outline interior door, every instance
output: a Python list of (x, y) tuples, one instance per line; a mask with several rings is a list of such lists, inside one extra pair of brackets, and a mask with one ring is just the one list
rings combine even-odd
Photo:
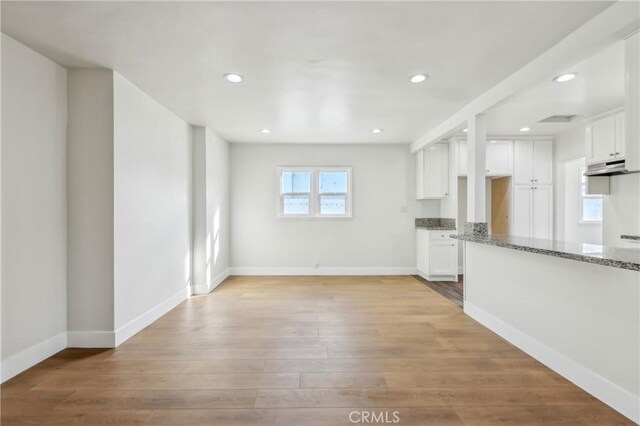
[(514, 156), (513, 173), (514, 185), (531, 185), (533, 182), (533, 166), (534, 142), (527, 140), (514, 141)]
[(553, 190), (551, 185), (539, 185), (534, 187), (533, 194), (533, 237), (541, 239), (553, 239)]
[(511, 179), (509, 176), (491, 179), (491, 234), (505, 236), (509, 234), (509, 219), (511, 200), (510, 201), (511, 185)]
[(514, 185), (513, 192), (512, 225), (512, 235), (523, 237), (533, 237), (533, 185)]

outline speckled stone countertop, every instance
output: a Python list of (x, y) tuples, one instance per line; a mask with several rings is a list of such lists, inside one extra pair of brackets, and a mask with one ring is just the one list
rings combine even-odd
[(623, 239), (635, 241), (640, 241), (640, 236), (636, 235), (621, 235), (620, 238)]
[(415, 227), (418, 228), (430, 230), (456, 230), (455, 219), (447, 218), (415, 218)]
[(491, 236), (480, 237), (471, 235), (463, 234), (458, 235), (454, 234), (451, 238), (523, 251), (558, 257), (590, 263), (636, 271), (640, 271), (640, 249), (622, 248), (617, 248), (598, 245), (576, 243), (560, 241), (517, 237)]

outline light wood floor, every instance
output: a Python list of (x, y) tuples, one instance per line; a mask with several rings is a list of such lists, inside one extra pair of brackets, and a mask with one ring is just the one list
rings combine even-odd
[(210, 295), (191, 298), (115, 350), (65, 350), (2, 385), (2, 424), (93, 425), (108, 424), (336, 426), (350, 425), (349, 414), (353, 411), (389, 412), (389, 421), (397, 410), (401, 425), (613, 425), (632, 424), (617, 413), (467, 317), (455, 305), (411, 277), (231, 277)]

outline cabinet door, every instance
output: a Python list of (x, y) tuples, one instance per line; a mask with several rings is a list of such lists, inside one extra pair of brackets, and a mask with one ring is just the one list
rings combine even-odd
[(467, 141), (462, 141), (462, 140), (458, 142), (458, 176), (466, 176), (468, 168), (467, 167)]
[(508, 176), (512, 174), (512, 161), (513, 157), (512, 150), (512, 141), (488, 141), (486, 147), (486, 174), (489, 176)]
[(549, 185), (538, 185), (534, 186), (533, 195), (533, 237), (541, 239), (553, 239), (553, 186)]
[(532, 237), (533, 233), (533, 185), (515, 185), (513, 192), (512, 225), (512, 235), (523, 237)]
[(592, 150), (592, 162), (605, 161), (613, 159), (616, 151), (615, 146), (615, 135), (616, 121), (615, 116), (610, 116), (592, 123), (591, 128)]
[(425, 149), (425, 153), (424, 166), (425, 170), (424, 193), (424, 198), (445, 198), (448, 194), (448, 145), (437, 143)]
[(429, 231), (422, 229), (417, 229), (416, 235), (417, 259), (417, 267), (418, 271), (424, 274), (428, 274), (429, 256)]
[(529, 185), (533, 183), (533, 165), (534, 145), (534, 141), (519, 140), (521, 141), (514, 141), (514, 152), (513, 175), (513, 180), (515, 185), (523, 184), (527, 184)]
[(615, 150), (614, 154), (616, 159), (621, 159), (625, 157), (625, 112), (617, 114), (615, 117), (616, 123)]
[(424, 166), (424, 151), (419, 151), (415, 154), (416, 158), (416, 199), (424, 199), (424, 183), (425, 179), (424, 174), (425, 173)]
[(448, 239), (446, 240), (431, 240), (429, 251), (429, 275), (457, 275), (457, 246), (455, 240)]
[(534, 184), (552, 184), (553, 174), (553, 142), (549, 140), (534, 141), (533, 162), (533, 174)]

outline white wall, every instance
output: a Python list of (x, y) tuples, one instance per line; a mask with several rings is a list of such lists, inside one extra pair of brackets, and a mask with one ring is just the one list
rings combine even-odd
[(559, 169), (565, 175), (561, 176), (558, 172), (557, 190), (558, 202), (565, 204), (559, 207), (562, 211), (562, 216), (557, 218), (560, 231), (562, 234), (561, 240), (575, 242), (593, 244), (602, 244), (603, 230), (602, 223), (581, 223), (581, 173), (585, 163), (583, 158), (563, 163)]
[(610, 194), (604, 197), (603, 222), (603, 244), (618, 247), (624, 247), (639, 248), (638, 243), (621, 240), (619, 235), (640, 235), (640, 174), (635, 174), (621, 175), (611, 177), (610, 184)]
[(191, 281), (191, 157), (192, 131), (190, 125), (176, 116), (122, 77), (114, 72), (114, 229), (115, 329), (120, 329), (153, 309), (185, 298)]
[(109, 340), (114, 328), (113, 297), (114, 267), (113, 220), (113, 72), (108, 70), (88, 69), (75, 69), (68, 72), (68, 111), (69, 115), (67, 160), (68, 210), (68, 323), (70, 346), (84, 346), (101, 345), (94, 340), (97, 333)]
[(194, 210), (193, 225), (194, 230), (193, 255), (193, 267), (194, 289), (195, 293), (202, 294), (208, 293), (225, 279), (229, 274), (229, 153), (229, 143), (207, 128), (195, 126), (194, 131), (193, 160), (193, 206)]
[(66, 181), (67, 93), (66, 70), (2, 33), (2, 148), (1, 178), (2, 257), (2, 379), (6, 379), (66, 346), (67, 312), (66, 308), (67, 258), (67, 196)]
[[(439, 203), (420, 203), (415, 200), (415, 159), (404, 145), (308, 145), (264, 144), (231, 144), (231, 264), (234, 272), (249, 273), (267, 273), (273, 268), (287, 268), (288, 272), (311, 273), (316, 263), (320, 265), (318, 273), (323, 273), (323, 268), (365, 268), (358, 271), (382, 272), (405, 273), (416, 267), (415, 217), (428, 216), (439, 217)], [(353, 219), (285, 219), (276, 217), (278, 195), (276, 167), (281, 166), (351, 166), (353, 171)], [(355, 270), (340, 269), (331, 271), (349, 273)]]

